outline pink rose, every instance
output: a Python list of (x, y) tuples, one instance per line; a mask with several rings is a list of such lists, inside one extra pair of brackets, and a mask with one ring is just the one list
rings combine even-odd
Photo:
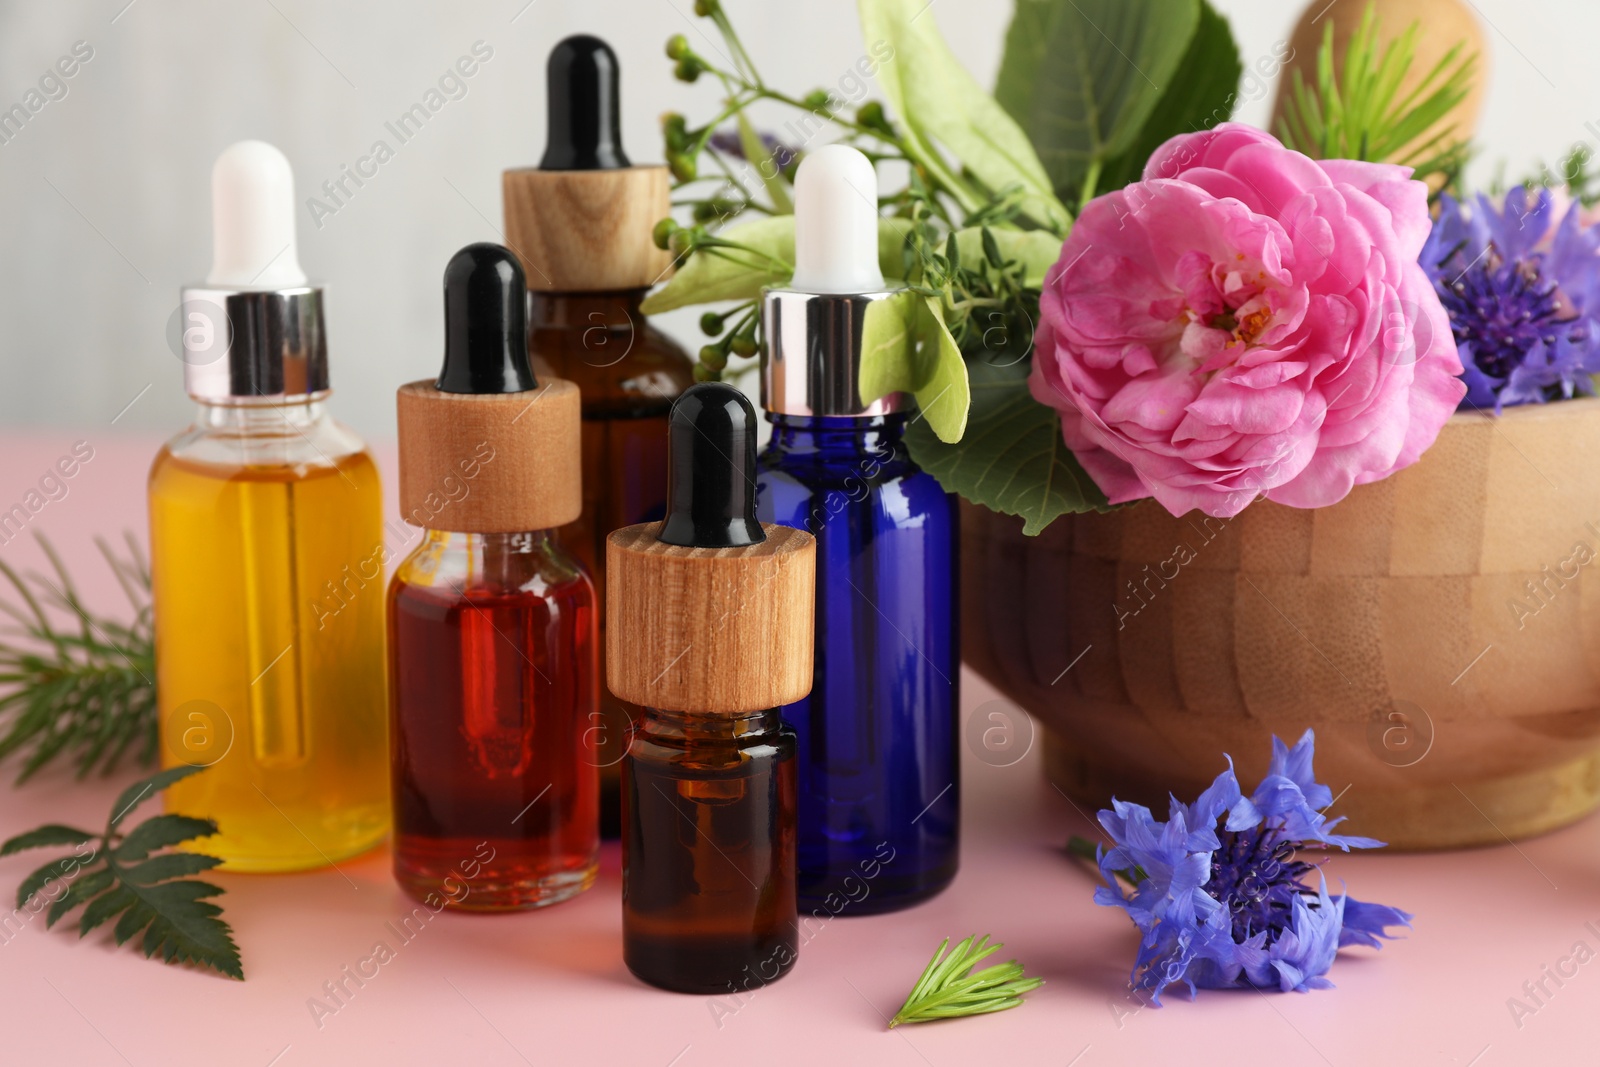
[(1417, 259), (1431, 226), (1425, 186), (1404, 167), (1342, 160), (1314, 161), (1252, 127), (1230, 123), (1206, 132), (1175, 137), (1153, 153), (1141, 181), (1087, 204), (1046, 283), (1030, 385), (1034, 398), (1060, 410), (1065, 442), (1113, 503), (1153, 496), (1174, 515), (1197, 509), (1219, 518), (1235, 515), (1259, 495), (1293, 507), (1323, 507), (1414, 462), (1435, 438), (1464, 393), (1461, 365), (1446, 314)]

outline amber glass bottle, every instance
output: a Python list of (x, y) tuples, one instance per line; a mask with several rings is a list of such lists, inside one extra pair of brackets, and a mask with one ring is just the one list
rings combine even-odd
[(706, 994), (740, 992), (775, 980), (789, 970), (797, 956), (795, 877), (795, 733), (779, 721), (777, 709), (739, 715), (676, 713), (647, 708), (629, 749), (624, 806), (627, 816), (623, 894), (626, 963), (635, 974), (652, 984), (677, 991)]
[[(639, 306), (646, 292), (670, 271), (670, 257), (651, 242), (653, 224), (670, 213), (670, 176), (664, 166), (631, 164), (621, 146), (618, 121), (619, 75), (615, 54), (598, 38), (580, 35), (562, 40), (551, 53), (547, 67), (548, 142), (539, 167), (505, 170), (503, 188), (507, 243), (520, 254), (531, 293), (529, 345), (535, 373), (548, 372), (576, 383), (582, 395), (584, 504), (582, 518), (558, 531), (562, 543), (590, 571), (605, 604), (605, 537), (611, 530), (663, 517), (666, 497), (666, 420), (673, 401), (693, 383), (692, 360), (676, 343), (649, 325)], [(618, 765), (626, 748), (628, 731), (641, 710), (604, 693), (592, 727), (602, 769), (601, 820), (606, 837), (618, 833)]]
[[(667, 419), (673, 400), (692, 384), (692, 363), (686, 351), (648, 323), (639, 310), (645, 289), (617, 293), (531, 294), (530, 351), (537, 374), (549, 373), (577, 383), (582, 399), (583, 515), (558, 532), (562, 545), (582, 563), (593, 578), (601, 605), (605, 595), (605, 538), (614, 529), (662, 518), (665, 512)], [(619, 768), (631, 727), (643, 710), (602, 691), (597, 720), (591, 724), (601, 769), (601, 833), (611, 838), (619, 834)]]
[(445, 276), (446, 357), (440, 378), (404, 385), (398, 394), (401, 511), (409, 521), (429, 529), (425, 541), (400, 565), (390, 586), (391, 759), (395, 820), (394, 870), (400, 885), (417, 898), (467, 910), (504, 910), (556, 903), (589, 888), (598, 869), (597, 762), (589, 726), (598, 695), (596, 601), (587, 575), (551, 535), (550, 528), (571, 521), (580, 508), (578, 389), (554, 376), (537, 382), (527, 363), (524, 278), (514, 255), (499, 245), (474, 244), (453, 256)]
[(754, 516), (755, 425), (753, 409), (738, 389), (708, 382), (688, 389), (674, 407), (669, 426), (669, 511), (666, 520), (619, 529), (606, 542), (611, 575), (608, 680), (612, 691), (645, 707), (623, 765), (623, 957), (636, 976), (662, 988), (693, 993), (738, 993), (773, 981), (789, 971), (797, 955), (795, 733), (779, 719), (778, 705), (811, 689), (815, 545), (810, 533), (756, 523)]

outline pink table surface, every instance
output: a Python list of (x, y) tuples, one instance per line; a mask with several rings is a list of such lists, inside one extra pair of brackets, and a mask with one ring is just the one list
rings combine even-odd
[[(1037, 751), (1008, 768), (964, 759), (962, 873), (938, 899), (892, 916), (839, 919), (816, 930), (790, 976), (739, 1001), (661, 993), (634, 980), (621, 961), (618, 848), (606, 845), (599, 884), (577, 900), (537, 912), (500, 916), (441, 914), (404, 944), (391, 929), (413, 906), (392, 883), (386, 847), (322, 872), (275, 876), (216, 875), (248, 976), (243, 983), (151, 961), (97, 933), (81, 941), (69, 927), (46, 931), (39, 917), (0, 944), (0, 1064), (138, 1065), (499, 1064), (875, 1064), (1241, 1064), (1276, 1056), (1291, 1064), (1543, 1064), (1596, 1061), (1600, 1019), (1600, 891), (1600, 819), (1528, 842), (1451, 854), (1337, 856), (1326, 869), (1359, 897), (1416, 911), (1416, 930), (1382, 951), (1346, 950), (1331, 973), (1339, 988), (1301, 996), (1219, 991), (1145, 1010), (1125, 992), (1136, 936), (1122, 913), (1092, 904), (1093, 877), (1059, 851), (1069, 833), (1093, 832), (1086, 818), (1042, 777)], [(95, 605), (116, 608), (118, 593), (92, 554), (92, 535), (144, 528), (143, 477), (155, 441), (101, 433), (42, 432), (0, 438), (0, 511), (19, 499), (75, 440), (90, 439), (95, 456), (32, 522), (64, 551)], [(884, 1026), (942, 937), (989, 932), (1046, 982), (1021, 1008), (993, 1016), (886, 1031)], [(79, 784), (59, 769), (18, 788), (0, 783), (0, 838), (51, 820), (96, 826), (129, 773)], [(334, 1014), (315, 1019), (307, 1003), (383, 940), (396, 954)], [(45, 857), (38, 853), (0, 860), (0, 900)], [(997, 698), (984, 682), (963, 673), (963, 716)], [(15, 565), (40, 562), (29, 538), (0, 545), (0, 558)], [(1527, 1001), (1523, 983), (1543, 980), (1550, 995)], [(1514, 1019), (1510, 997), (1536, 1009)], [(1544, 968), (1567, 971), (1557, 985)], [(379, 452), (392, 475), (392, 450)]]

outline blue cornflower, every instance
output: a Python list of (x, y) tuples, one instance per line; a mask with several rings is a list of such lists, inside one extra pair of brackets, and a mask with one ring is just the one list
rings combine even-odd
[[(798, 150), (789, 146), (770, 133), (762, 131), (758, 134), (760, 142), (780, 170), (787, 168), (798, 158)], [(722, 129), (714, 132), (709, 140), (710, 146), (726, 155), (741, 159), (746, 158), (744, 144), (736, 129)]]
[(1519, 186), (1507, 192), (1501, 211), (1480, 194), (1470, 206), (1442, 196), (1440, 214), (1421, 253), (1421, 263), (1433, 281), (1451, 322), (1468, 387), (1462, 409), (1492, 408), (1595, 394), (1590, 375), (1600, 370), (1600, 226), (1582, 226), (1577, 202), (1558, 220), (1554, 193)]
[(1328, 820), (1319, 812), (1333, 803), (1330, 789), (1314, 780), (1314, 734), (1309, 729), (1291, 750), (1275, 736), (1269, 773), (1250, 796), (1243, 795), (1231, 762), (1192, 806), (1172, 798), (1167, 822), (1157, 821), (1147, 807), (1116, 801), (1098, 817), (1115, 844), (1097, 857), (1108, 886), (1096, 890), (1097, 903), (1124, 908), (1143, 934), (1131, 979), (1132, 988), (1149, 992), (1156, 1005), (1165, 987), (1182, 982), (1190, 988), (1252, 987), (1302, 991), (1331, 986), (1325, 976), (1339, 947), (1356, 944), (1378, 947), (1389, 926), (1410, 926), (1410, 913), (1331, 895), (1319, 871), (1316, 889), (1305, 881), (1318, 865), (1301, 858), (1309, 850), (1383, 847), (1377, 840), (1333, 833), (1342, 818)]

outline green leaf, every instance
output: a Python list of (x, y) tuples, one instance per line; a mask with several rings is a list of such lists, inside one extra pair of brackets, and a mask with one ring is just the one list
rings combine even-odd
[(0, 847), (0, 857), (6, 856), (28, 849), (57, 845), (73, 845), (93, 840), (95, 835), (75, 828), (57, 824), (47, 824), (36, 829), (10, 838)]
[(215, 821), (172, 814), (167, 814), (147, 819), (125, 837), (114, 851), (117, 862), (125, 864), (143, 859), (151, 852), (191, 839), (213, 835), (218, 831)]
[(1042, 985), (1043, 979), (1025, 977), (1023, 967), (1014, 960), (972, 973), (975, 965), (998, 951), (1002, 945), (988, 945), (988, 934), (980, 939), (974, 935), (965, 939), (946, 955), (949, 939), (943, 941), (909, 994), (904, 1004), (888, 1024), (891, 1029), (897, 1025), (996, 1012), (1019, 1006), (1022, 995)]
[(75, 857), (66, 857), (59, 860), (52, 861), (39, 868), (26, 877), (19, 886), (16, 901), (16, 908), (21, 911), (31, 899), (52, 881), (64, 879), (70, 876), (82, 863)]
[(135, 898), (130, 890), (123, 886), (119, 886), (109, 892), (104, 893), (89, 903), (80, 919), (80, 937), (85, 935), (125, 910), (135, 902)]
[(972, 402), (967, 429), (959, 444), (946, 444), (920, 422), (910, 427), (906, 438), (913, 460), (936, 477), (945, 489), (995, 511), (1023, 517), (1025, 534), (1036, 535), (1063, 513), (1110, 510), (1105, 496), (1065, 447), (1057, 412), (1033, 399), (1027, 388), (1028, 362), (999, 367), (979, 360), (968, 364)]
[[(678, 269), (668, 282), (644, 300), (641, 310), (650, 315), (682, 307), (715, 302), (759, 299), (763, 288), (784, 285), (792, 278), (794, 254), (794, 216), (782, 215), (742, 223), (718, 234), (720, 238), (740, 244), (742, 249), (707, 248), (695, 251)], [(878, 226), (880, 267), (886, 278), (899, 279), (905, 272), (901, 253), (909, 223), (900, 219), (879, 218)]]
[(1231, 118), (1243, 66), (1228, 21), (1206, 0), (1201, 0), (1199, 26), (1156, 106), (1129, 150), (1104, 162), (1097, 186), (1097, 193), (1108, 192), (1141, 179), (1145, 164), (1156, 149), (1173, 136), (1208, 129)]
[(79, 872), (50, 903), (45, 922), (49, 928), (75, 908), (85, 907), (79, 922), (80, 937), (116, 918), (112, 936), (120, 946), (143, 931), (142, 947), (147, 958), (159, 953), (164, 960), (193, 962), (242, 980), (242, 965), (228, 925), (220, 919), (222, 909), (208, 899), (224, 892), (213, 884), (185, 878), (220, 865), (222, 859), (200, 853), (161, 850), (217, 831), (213, 821), (174, 814), (157, 815), (139, 824), (116, 844), (116, 828), (132, 808), (173, 783), (206, 768), (188, 766), (167, 769), (129, 787), (117, 797), (104, 835), (97, 837), (53, 823), (12, 839), (13, 850), (49, 844), (98, 843), (90, 857), (66, 856), (31, 873), (19, 887), (18, 909), (54, 879), (66, 879)]
[(774, 213), (780, 215), (793, 213), (793, 206), (783, 178), (770, 153), (747, 117), (742, 108), (737, 114), (737, 126), (741, 147), (746, 159), (755, 169), (772, 202)]
[(719, 237), (736, 242), (750, 250), (711, 248), (697, 250), (681, 263), (667, 283), (647, 297), (642, 306), (643, 313), (654, 314), (690, 305), (732, 300), (747, 300), (759, 297), (762, 288), (786, 282), (793, 272), (794, 248), (794, 219), (792, 215), (763, 218), (738, 224), (720, 233)]
[(1078, 205), (1094, 193), (1099, 171), (1109, 161), (1131, 151), (1165, 93), (1188, 90), (1175, 77), (1200, 24), (1200, 0), (1017, 0), (997, 79), (995, 97), (1030, 136), (1058, 196)]
[(132, 810), (150, 797), (164, 790), (170, 785), (205, 769), (204, 766), (186, 766), (164, 769), (131, 785), (120, 794), (113, 806), (109, 827), (114, 831)]
[(128, 892), (133, 898), (127, 910), (123, 912), (112, 932), (115, 943), (120, 946), (147, 927), (155, 915), (155, 909), (137, 893), (129, 887)]
[(971, 402), (970, 382), (966, 363), (944, 320), (941, 302), (936, 298), (924, 297), (918, 308), (918, 359), (921, 381), (912, 389), (922, 416), (920, 423), (926, 423), (942, 443), (952, 444), (961, 440), (966, 430)]
[(911, 390), (917, 377), (916, 354), (918, 306), (923, 298), (909, 291), (904, 291), (889, 298), (869, 304), (863, 317), (860, 367), (858, 385), (861, 403), (868, 404), (890, 393)]
[(906, 153), (950, 189), (969, 213), (980, 206), (983, 198), (946, 160), (939, 146), (948, 149), (983, 186), (997, 192), (1017, 185), (1022, 191), (1021, 210), (1039, 225), (1064, 236), (1072, 215), (1055, 195), (1050, 177), (1025, 132), (988, 93), (983, 90), (950, 51), (925, 0), (859, 0), (863, 39), (870, 45), (882, 40), (894, 49), (893, 56), (879, 67), (877, 80), (899, 120)]
[(863, 323), (862, 354), (859, 388), (863, 404), (894, 392), (912, 392), (921, 408), (921, 422), (925, 422), (941, 442), (958, 442), (965, 430), (970, 397), (966, 363), (944, 323), (940, 300), (905, 290), (889, 298), (869, 304)]
[(80, 878), (73, 881), (67, 882), (65, 890), (51, 905), (46, 915), (46, 928), (53, 927), (56, 922), (68, 912), (88, 901), (100, 880), (91, 881), (87, 878)]
[(130, 886), (148, 886), (171, 879), (200, 873), (220, 865), (223, 861), (216, 857), (203, 854), (186, 852), (170, 852), (153, 857), (120, 871), (122, 880)]
[[(166, 962), (182, 961), (202, 964), (239, 980), (244, 978), (238, 949), (232, 938), (229, 926), (216, 917), (220, 909), (202, 899), (223, 892), (218, 886), (196, 881), (174, 881), (140, 890), (142, 914), (149, 916), (142, 947), (147, 958), (160, 952)], [(123, 924), (118, 922), (118, 942), (122, 943)], [(124, 921), (135, 912), (124, 914)]]

